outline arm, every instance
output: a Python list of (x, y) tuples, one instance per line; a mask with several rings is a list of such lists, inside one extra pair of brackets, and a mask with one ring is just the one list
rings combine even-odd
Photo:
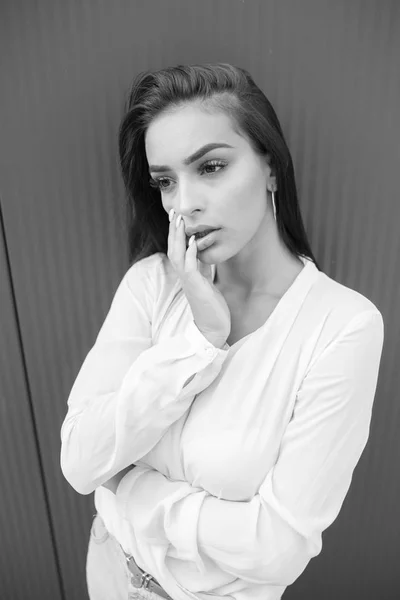
[(185, 482), (172, 482), (158, 472), (150, 470), (129, 474), (122, 479), (116, 493), (119, 509), (132, 525), (132, 535), (158, 544), (171, 544), (179, 558), (195, 561), (201, 571), (201, 554), (205, 554), (217, 563), (223, 571), (251, 582), (286, 586), (292, 584), (304, 570), (311, 558), (319, 554), (322, 547), (322, 533), (336, 519), (351, 483), (352, 475), (367, 442), (383, 342), (383, 321), (379, 312), (369, 312), (356, 317), (342, 333), (321, 354), (304, 379), (298, 392), (294, 412), (283, 436), (278, 459), (261, 486), (257, 495), (250, 501), (236, 502), (219, 499)]
[(185, 335), (181, 334), (153, 345), (151, 328), (152, 308), (156, 300), (152, 297), (150, 276), (155, 274), (137, 262), (131, 269), (119, 285), (104, 323), (78, 374), (68, 399), (68, 411), (61, 429), (61, 467), (64, 475), (73, 488), (81, 494), (89, 494), (149, 452), (161, 438), (167, 429), (187, 411), (195, 395), (207, 387), (217, 377), (228, 351), (212, 346), (192, 321)]

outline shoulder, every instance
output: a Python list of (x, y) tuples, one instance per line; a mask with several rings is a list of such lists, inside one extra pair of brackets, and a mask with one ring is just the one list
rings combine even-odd
[(179, 283), (179, 279), (175, 271), (166, 254), (161, 252), (157, 252), (136, 262), (129, 268), (124, 277), (125, 283), (131, 293), (137, 298), (146, 303), (149, 309), (154, 314), (154, 310), (159, 311), (165, 303), (169, 303), (175, 294), (178, 293), (177, 283)]
[(129, 288), (130, 295), (135, 297), (135, 300), (145, 307), (146, 313), (153, 324), (154, 329), (153, 331), (156, 336), (157, 329), (167, 313), (175, 304), (180, 296), (182, 290), (178, 276), (166, 254), (161, 252), (157, 252), (136, 262), (129, 268), (124, 277), (126, 287)]
[(317, 271), (314, 283), (311, 288), (303, 308), (303, 325), (308, 327), (309, 336), (320, 350), (350, 331), (360, 331), (368, 327), (376, 328), (379, 332), (383, 332), (384, 325), (382, 315), (379, 309), (368, 297), (356, 290), (337, 281), (321, 271)]
[(137, 261), (129, 267), (127, 271), (125, 276), (128, 282), (129, 283), (134, 280), (139, 276), (147, 274), (153, 275), (155, 271), (159, 268), (163, 255), (160, 251), (151, 255), (141, 259)]
[(130, 266), (125, 275), (126, 281), (129, 287), (136, 285), (139, 279), (143, 283), (156, 288), (160, 286), (165, 286), (169, 282), (173, 284), (177, 281), (177, 276), (166, 254), (161, 252), (157, 252), (136, 262)]
[(313, 300), (321, 305), (321, 309), (327, 314), (331, 314), (340, 317), (341, 314), (345, 319), (353, 318), (364, 312), (379, 312), (378, 308), (369, 298), (358, 291), (337, 281), (321, 271), (320, 271), (313, 287), (312, 294)]

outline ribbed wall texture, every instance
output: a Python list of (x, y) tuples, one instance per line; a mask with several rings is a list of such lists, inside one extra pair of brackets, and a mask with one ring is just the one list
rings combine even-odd
[(3, 221), (0, 207), (0, 365), (0, 565), (0, 600), (38, 599), (45, 598), (60, 600), (60, 583), (57, 570), (55, 546), (52, 539), (49, 512), (46, 505), (47, 497), (41, 470), (40, 459), (29, 391), (16, 313), (12, 283), (5, 243)]
[[(26, 519), (32, 505), (38, 512), (37, 521), (24, 524), (42, 551), (32, 553), (26, 574), (46, 584), (54, 578), (56, 557), (60, 557), (63, 600), (85, 599), (85, 563), (90, 523), (94, 510), (92, 497), (81, 497), (64, 481), (59, 464), (61, 423), (66, 413), (66, 401), (75, 377), (100, 328), (116, 288), (127, 267), (127, 247), (124, 232), (124, 196), (117, 160), (117, 131), (129, 83), (139, 71), (181, 63), (228, 62), (247, 68), (277, 110), (294, 160), (302, 212), (314, 253), (326, 274), (369, 297), (381, 310), (387, 328), (369, 443), (354, 476), (352, 487), (338, 519), (324, 535), (324, 549), (285, 595), (287, 599), (393, 600), (400, 597), (398, 499), (400, 492), (398, 466), (400, 459), (399, 415), (400, 254), (398, 178), (400, 162), (399, 127), (400, 89), (398, 71), (400, 51), (400, 3), (374, 0), (228, 0), (64, 1), (3, 0), (0, 6), (0, 45), (2, 91), (0, 101), (0, 190), (22, 347), (12, 324), (0, 341), (4, 367), (11, 381), (5, 385), (2, 410), (18, 400), (24, 425), (15, 426), (16, 414), (4, 413), (11, 429), (0, 458), (2, 472), (17, 464), (13, 482), (16, 503), (1, 498), (12, 521)], [(41, 482), (21, 364), (23, 349), (45, 479)], [(3, 580), (12, 600), (29, 597), (9, 570)], [(20, 565), (21, 536), (7, 533), (8, 560)], [(58, 554), (50, 557), (49, 527), (53, 527)], [(6, 312), (13, 319), (12, 304), (6, 293)], [(42, 484), (48, 492), (49, 505), (47, 517), (45, 507)], [(56, 582), (50, 594), (41, 598), (58, 598)]]

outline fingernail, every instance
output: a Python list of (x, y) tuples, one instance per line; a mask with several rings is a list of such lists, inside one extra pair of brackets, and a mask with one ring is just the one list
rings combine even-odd
[(174, 214), (174, 210), (172, 207), (171, 210), (169, 212), (169, 221), (170, 223), (172, 219)]
[(196, 235), (192, 235), (189, 240), (188, 245), (189, 246), (194, 242), (195, 236)]
[(181, 215), (178, 215), (176, 222), (176, 228), (178, 228), (181, 221), (182, 217)]

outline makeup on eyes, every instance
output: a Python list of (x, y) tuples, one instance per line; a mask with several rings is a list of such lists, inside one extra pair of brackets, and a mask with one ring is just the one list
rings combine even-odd
[[(200, 173), (208, 167), (221, 167), (217, 170), (209, 173), (205, 173), (205, 175), (211, 176), (215, 175), (224, 169), (228, 165), (228, 161), (220, 159), (210, 159), (202, 163), (198, 168), (198, 172)], [(169, 178), (162, 176), (157, 178), (149, 177), (149, 185), (153, 188), (157, 189), (161, 191), (167, 192), (171, 186), (165, 187), (162, 184), (163, 181), (168, 181)]]

